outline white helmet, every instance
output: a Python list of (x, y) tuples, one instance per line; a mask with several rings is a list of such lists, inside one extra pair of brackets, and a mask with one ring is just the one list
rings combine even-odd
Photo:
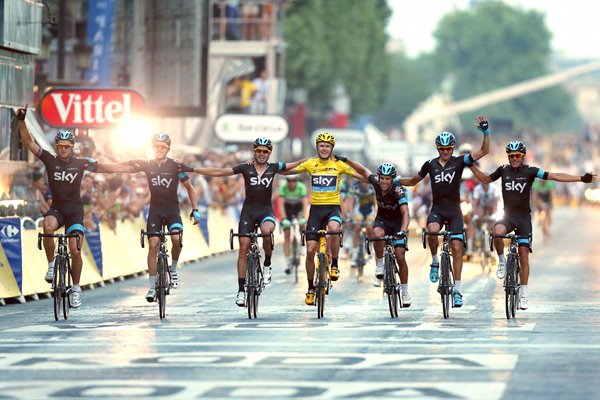
[(472, 145), (469, 143), (464, 143), (459, 146), (458, 150), (460, 154), (468, 154), (472, 153), (473, 149)]

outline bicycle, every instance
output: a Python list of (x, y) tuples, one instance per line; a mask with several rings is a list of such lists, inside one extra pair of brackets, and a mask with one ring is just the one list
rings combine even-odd
[[(504, 279), (505, 301), (505, 310), (507, 319), (515, 318), (519, 300), (520, 280), (520, 264), (518, 252), (518, 246), (519, 240), (526, 239), (531, 243), (531, 235), (521, 236), (513, 234), (500, 235), (491, 233), (490, 236), (490, 251), (493, 251), (493, 238), (509, 239), (510, 241), (509, 252), (506, 259), (506, 274)], [(531, 246), (528, 251), (532, 251)]]
[(76, 238), (77, 245), (77, 249), (81, 250), (80, 236), (78, 233), (64, 234), (52, 234), (38, 233), (38, 249), (42, 251), (42, 238), (47, 237), (58, 238), (57, 251), (54, 261), (54, 275), (52, 283), (54, 315), (55, 321), (59, 320), (60, 316), (61, 302), (62, 304), (63, 316), (66, 321), (68, 319), (70, 306), (70, 296), (72, 289), (72, 275), (70, 262), (71, 256), (69, 252), (68, 238)]
[(230, 231), (230, 247), (233, 251), (233, 237), (248, 237), (251, 241), (247, 256), (246, 279), (245, 291), (246, 295), (246, 306), (248, 310), (248, 319), (257, 318), (258, 310), (259, 297), (265, 287), (263, 273), (260, 260), (260, 252), (258, 244), (258, 238), (271, 237), (271, 248), (274, 249), (274, 236), (272, 231), (267, 234), (257, 233), (255, 226), (254, 231), (246, 234), (242, 233), (234, 233), (232, 228)]
[(169, 268), (168, 259), (168, 252), (166, 246), (166, 236), (173, 236), (178, 235), (179, 239), (180, 247), (183, 247), (182, 237), (183, 233), (182, 231), (177, 231), (169, 232), (165, 231), (165, 225), (163, 224), (160, 231), (152, 232), (141, 230), (140, 239), (141, 247), (144, 248), (144, 236), (153, 237), (159, 237), (159, 246), (157, 256), (157, 280), (156, 284), (157, 294), (157, 299), (159, 310), (159, 316), (161, 320), (165, 318), (166, 314), (166, 295), (170, 294), (170, 290), (172, 283), (171, 272)]
[(493, 260), (492, 253), (486, 243), (486, 239), (490, 236), (490, 231), (488, 227), (490, 222), (494, 221), (489, 217), (484, 217), (480, 222), (480, 227), (475, 227), (474, 236), (474, 246), (473, 250), (476, 255), (482, 269), (482, 272), (486, 272), (489, 268)]
[(300, 243), (297, 234), (299, 230), (299, 225), (297, 217), (293, 217), (291, 221), (291, 249), (291, 265), (294, 278), (294, 283), (298, 283), (298, 270), (300, 263)]
[[(365, 238), (365, 246), (369, 255), (371, 254), (369, 246), (369, 242), (380, 241), (385, 241), (385, 246), (383, 255), (384, 261), (384, 283), (383, 290), (388, 298), (388, 304), (391, 318), (398, 318), (398, 307), (403, 308), (402, 296), (399, 281), (400, 283), (400, 273), (396, 262), (396, 258), (394, 252), (394, 241), (404, 239), (405, 235), (400, 236), (396, 235), (386, 235), (382, 237)], [(408, 251), (408, 246), (405, 250)]]
[[(446, 231), (434, 232), (430, 232), (423, 228), (422, 231), (422, 240), (423, 248), (426, 249), (426, 236), (442, 236), (443, 238), (442, 250), (440, 254), (440, 275), (437, 290), (441, 297), (444, 319), (449, 319), (449, 309), (454, 306), (452, 299), (454, 287), (454, 278), (451, 259), (452, 255), (449, 244), (451, 236), (459, 234), (458, 233)], [(459, 233), (463, 236), (463, 244), (466, 248), (466, 239), (465, 230)]]
[[(324, 318), (325, 299), (329, 292), (332, 286), (329, 276), (329, 256), (327, 250), (327, 235), (340, 235), (340, 248), (343, 247), (343, 231), (332, 231), (320, 230), (317, 232), (318, 240), (317, 263), (314, 278), (314, 286), (316, 294), (315, 299), (315, 304), (317, 308), (317, 318)], [(302, 234), (302, 245), (305, 246), (305, 230)]]

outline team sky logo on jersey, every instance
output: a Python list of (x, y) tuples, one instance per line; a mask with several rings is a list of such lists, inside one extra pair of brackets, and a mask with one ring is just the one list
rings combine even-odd
[(395, 210), (398, 206), (399, 205), (395, 203), (393, 204), (385, 203), (381, 201), (378, 201), (378, 204), (379, 208), (391, 211)]
[(169, 178), (159, 176), (161, 175), (156, 175), (158, 176), (152, 178), (151, 181), (152, 186), (164, 187), (169, 188), (174, 178)]
[(71, 173), (66, 171), (62, 171), (60, 172), (54, 172), (53, 175), (54, 180), (60, 182), (64, 182), (73, 183), (78, 175), (78, 173)]
[(253, 186), (262, 186), (269, 187), (273, 181), (273, 177), (266, 177), (252, 176), (254, 177), (250, 177), (250, 185)]
[(520, 183), (519, 183), (515, 181), (504, 182), (504, 189), (507, 191), (512, 192), (516, 191), (522, 194), (526, 186), (526, 182)]
[(434, 176), (434, 182), (437, 183), (443, 183), (447, 182), (448, 183), (452, 183), (456, 173), (456, 171), (449, 173), (442, 171), (441, 173)]
[(328, 192), (335, 191), (337, 187), (337, 179), (338, 179), (337, 175), (316, 175), (312, 177), (312, 190), (319, 192)]

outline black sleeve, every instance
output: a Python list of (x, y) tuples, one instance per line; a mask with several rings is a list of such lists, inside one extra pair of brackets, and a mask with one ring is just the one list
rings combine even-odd
[(492, 181), (495, 181), (501, 177), (504, 166), (499, 166), (495, 171), (490, 174), (490, 177)]
[(368, 182), (374, 186), (376, 186), (378, 183), (377, 175), (376, 174), (372, 174), (367, 177)]
[(137, 159), (135, 160), (131, 160), (127, 163), (130, 167), (130, 172), (134, 173), (139, 172), (145, 172), (147, 164), (146, 160)]
[(422, 166), (418, 174), (421, 178), (423, 178), (428, 174), (430, 167), (430, 162), (428, 159)]

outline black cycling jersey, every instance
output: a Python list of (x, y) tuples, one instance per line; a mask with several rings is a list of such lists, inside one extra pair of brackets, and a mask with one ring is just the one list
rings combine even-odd
[(536, 178), (547, 179), (548, 173), (537, 167), (530, 166), (525, 164), (516, 169), (509, 165), (503, 165), (497, 168), (490, 176), (493, 182), (502, 177), (502, 195), (504, 203), (504, 211), (522, 211), (531, 212), (530, 205), (530, 197), (532, 184)]
[(186, 166), (171, 159), (167, 158), (165, 162), (159, 165), (157, 159), (145, 160), (134, 160), (130, 162), (131, 172), (145, 172), (151, 194), (150, 207), (159, 207), (178, 206), (179, 202), (177, 194), (178, 185), (179, 181), (184, 182), (189, 179), (188, 175), (181, 171)]
[(461, 179), (464, 167), (473, 164), (474, 160), (470, 154), (466, 154), (463, 156), (452, 156), (443, 167), (439, 161), (439, 157), (426, 161), (418, 173), (419, 176), (423, 178), (428, 174), (430, 175), (433, 203), (433, 207), (440, 206), (446, 209), (455, 207), (460, 205), (460, 191)]
[(36, 156), (42, 161), (46, 168), (49, 186), (52, 194), (53, 207), (65, 204), (75, 204), (83, 206), (80, 191), (81, 181), (85, 170), (96, 172), (98, 165), (97, 161), (91, 158), (80, 158), (72, 157), (67, 161), (63, 161), (45, 150), (41, 150)]
[(259, 205), (272, 206), (272, 194), (274, 178), (276, 173), (286, 169), (286, 164), (281, 162), (274, 163), (268, 163), (265, 172), (260, 177), (254, 165), (250, 165), (246, 163), (236, 165), (232, 168), (234, 173), (243, 175), (245, 184), (245, 199), (244, 204)]
[(378, 176), (372, 173), (368, 178), (369, 183), (374, 187), (378, 209), (376, 218), (381, 218), (387, 220), (397, 220), (402, 218), (400, 207), (408, 204), (405, 188), (397, 182), (393, 182), (389, 192), (384, 195), (379, 182)]

